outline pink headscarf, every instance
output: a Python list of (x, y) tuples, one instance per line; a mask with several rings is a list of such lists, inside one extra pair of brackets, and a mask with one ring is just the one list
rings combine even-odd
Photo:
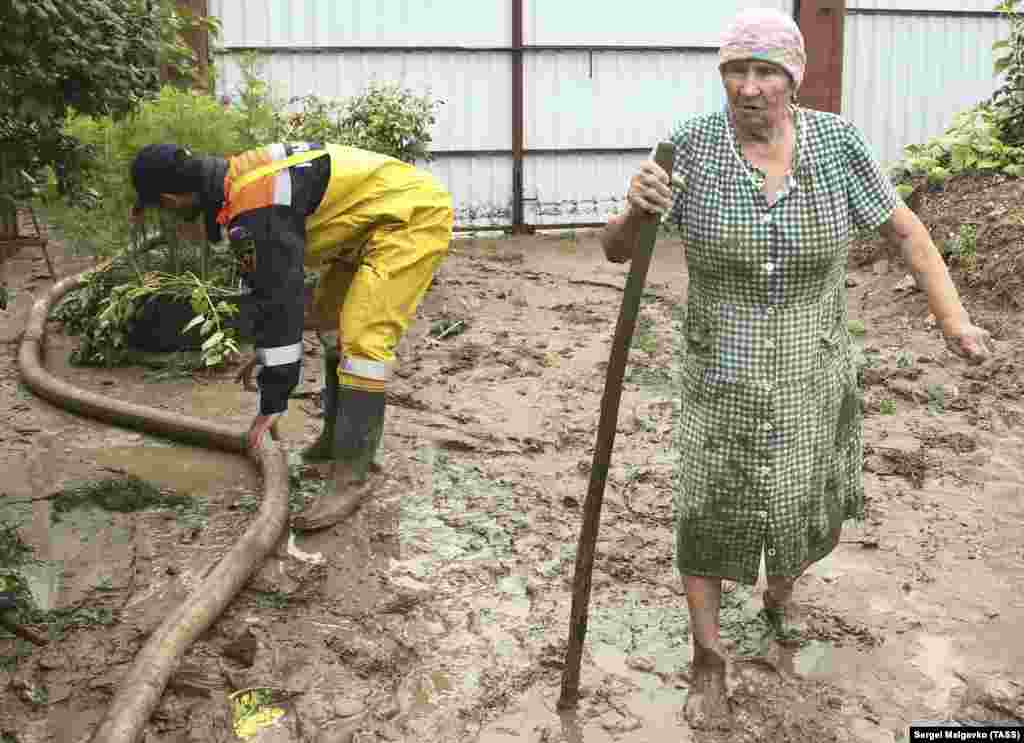
[(794, 89), (798, 89), (802, 82), (806, 65), (806, 56), (803, 35), (791, 17), (777, 10), (760, 8), (741, 11), (723, 34), (720, 50), (720, 66), (735, 60), (760, 60), (776, 64), (784, 68), (794, 81)]

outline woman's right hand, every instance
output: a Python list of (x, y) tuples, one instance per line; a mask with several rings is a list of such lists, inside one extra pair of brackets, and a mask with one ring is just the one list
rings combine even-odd
[(641, 164), (637, 172), (631, 179), (626, 199), (627, 207), (627, 215), (637, 212), (664, 215), (672, 206), (672, 195), (670, 186), (671, 180), (668, 174), (651, 159)]

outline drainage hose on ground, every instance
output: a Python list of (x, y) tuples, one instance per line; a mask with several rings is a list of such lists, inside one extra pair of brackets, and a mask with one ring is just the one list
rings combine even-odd
[[(119, 688), (105, 716), (91, 739), (93, 743), (138, 743), (151, 714), (157, 706), (172, 673), (191, 644), (211, 626), (279, 542), (286, 528), (288, 515), (288, 473), (284, 450), (265, 439), (258, 453), (264, 481), (264, 499), (256, 519), (211, 574), (150, 636)], [(41, 365), (47, 319), (52, 308), (63, 296), (81, 285), (88, 271), (59, 281), (32, 308), (19, 352), (19, 366), (24, 381), (35, 393), (58, 406), (81, 415), (200, 446), (246, 455), (245, 431), (202, 420), (121, 401), (80, 389), (51, 375)]]

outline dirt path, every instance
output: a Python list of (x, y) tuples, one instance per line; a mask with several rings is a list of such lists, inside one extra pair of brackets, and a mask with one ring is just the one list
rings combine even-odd
[[(610, 340), (621, 297), (625, 269), (603, 262), (593, 235), (460, 241), (402, 347), (400, 377), (392, 392), (382, 460), (389, 477), (378, 495), (342, 527), (286, 543), (215, 627), (191, 650), (149, 728), (148, 743), (230, 740), (226, 694), (253, 686), (280, 689), (285, 716), (254, 741), (660, 742), (696, 740), (678, 716), (686, 695), (687, 635), (685, 600), (672, 561), (671, 432), (678, 401), (672, 385), (674, 325), (686, 293), (680, 248), (672, 239), (659, 243), (631, 359), (597, 555), (581, 708), (571, 719), (554, 713), (566, 637), (572, 566)], [(1024, 715), (1021, 663), (1024, 480), (1019, 336), (1008, 334), (1018, 316), (999, 316), (1001, 364), (975, 371), (952, 359), (927, 321), (924, 298), (899, 286), (902, 273), (852, 272), (851, 314), (865, 325), (869, 520), (845, 531), (843, 544), (801, 582), (797, 598), (811, 613), (812, 640), (793, 656), (770, 655), (783, 674), (764, 663), (742, 663), (734, 691), (740, 725), (722, 741), (895, 741), (913, 719)], [(95, 722), (144, 637), (240, 534), (255, 505), (259, 485), (246, 462), (74, 418), (32, 397), (17, 382), (15, 335), (42, 264), (23, 254), (10, 264), (11, 283), (20, 290), (4, 322), (0, 356), (0, 408), (14, 412), (0, 422), (0, 517), (23, 519), (23, 532), (44, 561), (32, 583), (45, 608), (63, 609), (67, 626), (54, 646), (39, 652), (0, 638), (0, 732), (4, 743), (79, 743)], [(157, 381), (143, 369), (94, 370), (67, 366), (72, 340), (51, 335), (49, 368), (91, 390), (245, 424), (256, 400), (230, 382), (230, 373), (197, 381)], [(128, 473), (195, 498), (195, 507), (124, 514), (80, 509), (55, 516), (46, 496), (69, 482)], [(739, 586), (725, 598), (724, 627), (738, 654), (758, 653), (760, 593)], [(312, 356), (282, 429), (296, 452), (318, 430), (313, 398), (320, 359)], [(437, 341), (428, 331), (437, 320), (466, 320), (465, 331)], [(296, 485), (315, 489), (318, 472), (295, 466)], [(75, 262), (61, 257), (59, 272), (74, 271)]]

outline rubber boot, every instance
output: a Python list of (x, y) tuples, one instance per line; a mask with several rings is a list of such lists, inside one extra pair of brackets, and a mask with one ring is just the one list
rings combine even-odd
[(340, 357), (336, 349), (325, 345), (323, 357), (325, 385), (321, 392), (324, 417), (324, 424), (321, 434), (315, 442), (300, 453), (303, 460), (309, 462), (323, 462), (333, 459), (333, 453), (336, 422), (338, 414), (338, 392), (339, 388), (338, 369)]
[(296, 515), (291, 522), (297, 531), (312, 531), (332, 527), (349, 517), (372, 490), (377, 482), (373, 461), (381, 441), (386, 406), (384, 391), (368, 391), (339, 386), (338, 397), (338, 413), (334, 434), (334, 457), (328, 491), (322, 495), (308, 508)]

